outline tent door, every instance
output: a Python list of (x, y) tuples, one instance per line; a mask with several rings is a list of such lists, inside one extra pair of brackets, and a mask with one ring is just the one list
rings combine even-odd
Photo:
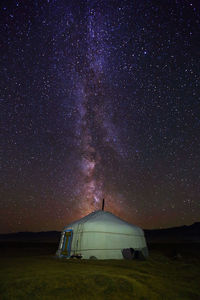
[(67, 230), (65, 233), (64, 239), (63, 243), (62, 250), (61, 254), (66, 257), (69, 257), (70, 255), (71, 249), (72, 235), (73, 231), (71, 230)]

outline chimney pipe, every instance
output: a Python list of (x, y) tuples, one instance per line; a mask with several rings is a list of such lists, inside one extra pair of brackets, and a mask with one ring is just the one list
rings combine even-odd
[(102, 207), (102, 211), (104, 211), (104, 206), (105, 200), (103, 198)]

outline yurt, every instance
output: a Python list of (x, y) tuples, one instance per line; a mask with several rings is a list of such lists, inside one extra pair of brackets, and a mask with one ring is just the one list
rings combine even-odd
[(95, 259), (115, 259), (134, 258), (134, 256), (142, 255), (144, 258), (148, 256), (148, 251), (143, 230), (135, 225), (130, 224), (111, 213), (103, 210), (99, 210), (94, 212), (93, 212), (77, 221), (70, 224), (63, 229), (61, 236), (59, 247), (56, 254), (60, 257), (70, 258)]

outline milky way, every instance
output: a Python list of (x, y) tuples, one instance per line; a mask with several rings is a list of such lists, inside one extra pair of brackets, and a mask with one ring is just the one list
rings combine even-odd
[[(109, 57), (111, 54), (111, 47), (109, 27), (109, 17), (106, 18), (102, 12), (102, 3), (88, 1), (85, 7), (83, 19), (85, 24), (80, 23), (84, 27), (82, 40), (77, 38), (78, 43), (74, 44), (77, 54), (79, 51), (80, 43), (83, 43), (81, 53), (77, 55), (71, 60), (72, 68), (70, 73), (72, 86), (71, 91), (72, 102), (74, 103), (75, 115), (74, 121), (75, 129), (73, 133), (74, 139), (74, 150), (73, 155), (77, 156), (72, 161), (71, 169), (76, 178), (76, 183), (73, 187), (74, 202), (77, 200), (79, 208), (83, 215), (88, 212), (101, 208), (101, 204), (103, 197), (107, 199), (109, 204), (113, 206), (113, 209), (118, 206), (120, 197), (115, 195), (115, 193), (106, 189), (105, 180), (105, 162), (101, 162), (105, 157), (105, 153), (112, 152), (112, 155), (123, 158), (123, 152), (121, 144), (119, 132), (112, 119), (113, 104), (109, 94), (112, 90), (112, 83), (108, 84), (105, 77), (109, 67)], [(78, 27), (77, 32), (83, 30)]]
[(78, 1), (50, 0), (20, 1), (12, 0), (0, 2), (1, 41), (0, 80), (2, 110), (2, 170), (0, 210), (2, 214), (0, 225), (0, 232), (35, 230), (59, 230), (68, 223), (93, 211), (101, 208), (102, 199), (105, 198), (105, 208), (130, 222), (146, 228), (159, 227), (166, 227), (192, 223), (199, 220), (200, 210), (200, 138), (199, 33), (200, 10), (198, 1), (125, 1), (98, 0)]
[[(115, 142), (117, 138), (117, 131), (112, 121), (106, 113), (106, 106), (109, 102), (104, 87), (104, 78), (105, 76), (104, 71), (107, 57), (106, 40), (108, 37), (108, 33), (106, 23), (99, 10), (94, 8), (89, 5), (86, 12), (87, 17), (86, 22), (86, 40), (87, 42), (84, 65), (82, 70), (83, 76), (77, 76), (80, 83), (75, 87), (75, 93), (78, 97), (77, 104), (79, 115), (79, 119), (77, 123), (77, 128), (76, 133), (78, 140), (77, 147), (80, 151), (80, 176), (78, 180), (79, 201), (84, 212), (94, 210), (100, 208), (103, 197), (111, 199), (104, 189), (104, 184), (103, 180), (104, 176), (104, 167), (101, 161), (101, 148), (112, 147), (114, 152), (118, 150), (115, 147)], [(117, 203), (117, 197), (114, 202)], [(80, 73), (80, 68), (78, 73)]]

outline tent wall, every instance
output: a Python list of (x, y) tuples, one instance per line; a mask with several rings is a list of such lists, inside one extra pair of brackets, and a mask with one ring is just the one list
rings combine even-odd
[(111, 258), (116, 259), (122, 259), (122, 249), (127, 248), (132, 248), (135, 250), (140, 250), (145, 252), (144, 255), (146, 254), (146, 244), (145, 239), (143, 235), (131, 235), (101, 232), (92, 232), (86, 232), (75, 234), (74, 232), (71, 250), (71, 255), (81, 254), (83, 258), (90, 258), (92, 255), (100, 259), (107, 259)]

